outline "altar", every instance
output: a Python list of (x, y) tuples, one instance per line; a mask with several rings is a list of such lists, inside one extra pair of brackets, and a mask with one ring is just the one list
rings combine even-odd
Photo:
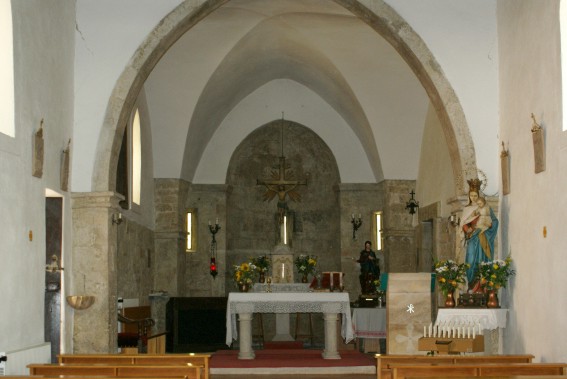
[[(230, 293), (228, 297), (226, 319), (226, 345), (231, 346), (233, 339), (237, 340), (240, 333), (240, 344), (239, 359), (254, 359), (255, 355), (252, 349), (252, 328), (251, 324), (254, 313), (324, 313), (325, 346), (322, 356), (326, 359), (341, 359), (337, 347), (337, 330), (338, 314), (342, 315), (341, 335), (346, 344), (353, 339), (353, 329), (352, 325), (349, 294), (338, 292), (286, 292), (272, 293), (261, 292), (257, 293)], [(237, 313), (240, 326), (238, 332), (236, 318)]]
[(485, 354), (499, 354), (501, 349), (500, 344), (502, 329), (506, 327), (508, 309), (494, 308), (439, 308), (436, 321), (436, 324), (451, 325), (470, 325), (481, 329), (484, 336), (484, 350)]

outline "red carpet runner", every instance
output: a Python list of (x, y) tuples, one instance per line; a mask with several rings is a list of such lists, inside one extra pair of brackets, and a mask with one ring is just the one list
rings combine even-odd
[(321, 374), (338, 373), (361, 374), (370, 374), (375, 373), (375, 358), (359, 352), (350, 350), (340, 351), (341, 359), (323, 359), (320, 350), (286, 349), (266, 349), (255, 351), (256, 358), (252, 360), (238, 360), (238, 350), (221, 350), (213, 353), (210, 363), (210, 369), (212, 374), (272, 374), (276, 373), (285, 374), (304, 373)]

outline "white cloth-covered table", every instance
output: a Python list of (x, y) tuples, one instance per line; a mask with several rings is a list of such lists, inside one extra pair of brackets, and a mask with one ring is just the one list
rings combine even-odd
[(386, 338), (386, 307), (381, 307), (379, 308), (354, 308), (352, 319), (354, 332), (354, 336), (358, 338), (371, 338), (375, 339), (380, 338)]
[(507, 320), (507, 309), (457, 308), (439, 308), (436, 323), (443, 323), (445, 324), (452, 323), (453, 325), (462, 324), (480, 325), (483, 330), (494, 330), (498, 328), (505, 328)]
[(251, 322), (253, 313), (323, 313), (325, 321), (325, 349), (322, 356), (327, 359), (341, 359), (337, 349), (336, 330), (336, 325), (338, 318), (338, 314), (342, 314), (342, 321), (341, 334), (347, 344), (353, 339), (353, 330), (352, 326), (349, 293), (335, 292), (284, 292), (268, 293), (264, 292), (240, 293), (230, 292), (228, 299), (226, 321), (226, 343), (230, 346), (233, 340), (238, 338), (236, 315), (239, 314), (240, 328), (240, 359), (254, 359), (254, 354), (251, 347)]
[[(308, 283), (271, 283), (269, 286), (272, 292), (309, 292), (310, 288)], [(267, 292), (268, 288), (268, 283), (255, 283), (253, 287), (253, 292)]]

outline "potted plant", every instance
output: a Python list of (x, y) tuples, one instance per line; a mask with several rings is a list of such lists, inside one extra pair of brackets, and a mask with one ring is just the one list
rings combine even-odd
[(255, 272), (257, 267), (252, 263), (248, 262), (245, 262), (234, 266), (234, 280), (237, 285), (240, 292), (248, 292), (252, 285), (254, 281)]
[(302, 276), (302, 282), (307, 284), (308, 280), (308, 275), (313, 273), (316, 269), (317, 261), (317, 256), (307, 255), (299, 255), (294, 262), (296, 267), (298, 271)]
[(509, 256), (503, 260), (495, 260), (481, 263), (479, 268), (480, 282), (481, 287), (488, 293), (487, 307), (492, 308), (498, 308), (499, 304), (497, 294), (497, 290), (503, 287), (506, 287), (509, 278), (515, 274), (515, 271), (511, 268), (512, 258)]
[(266, 255), (262, 255), (254, 258), (251, 258), (251, 262), (254, 266), (255, 264), (256, 269), (259, 274), (259, 282), (264, 284), (265, 280), (265, 275), (268, 271), (270, 266), (270, 258)]
[(437, 262), (435, 266), (436, 279), (439, 285), (439, 286), (446, 298), (445, 307), (454, 307), (455, 305), (454, 292), (460, 284), (466, 283), (466, 270), (471, 266), (466, 263), (457, 264), (455, 261), (449, 259)]

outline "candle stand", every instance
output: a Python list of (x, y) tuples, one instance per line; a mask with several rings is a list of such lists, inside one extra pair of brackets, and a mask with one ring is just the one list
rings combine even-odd
[(418, 350), (423, 351), (434, 351), (440, 354), (458, 354), (463, 353), (484, 352), (484, 335), (476, 335), (475, 337), (469, 338), (458, 338), (436, 337), (423, 337), (418, 340)]

